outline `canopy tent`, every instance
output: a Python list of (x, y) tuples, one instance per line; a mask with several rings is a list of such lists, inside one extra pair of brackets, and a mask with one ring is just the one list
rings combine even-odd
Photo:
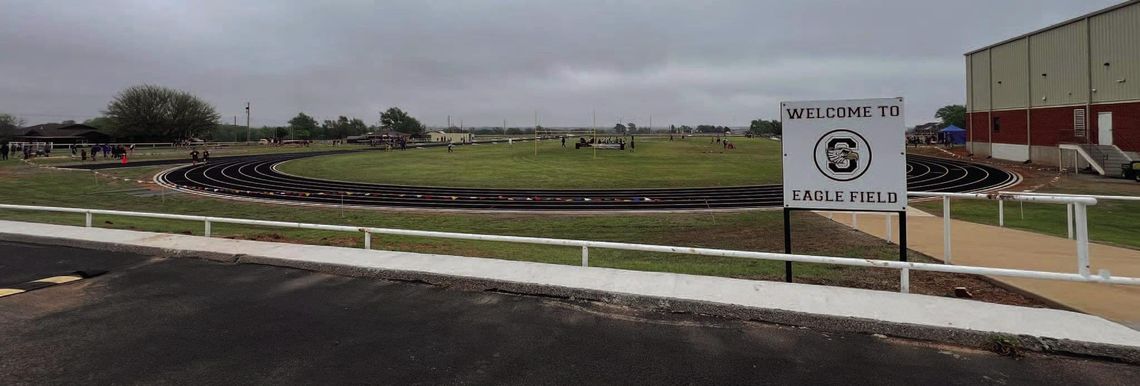
[(950, 125), (945, 128), (939, 130), (940, 136), (949, 141), (949, 143), (956, 144), (966, 144), (966, 130), (965, 130), (954, 125)]

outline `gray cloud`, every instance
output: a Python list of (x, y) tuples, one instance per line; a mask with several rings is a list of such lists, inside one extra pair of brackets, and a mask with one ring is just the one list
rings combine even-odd
[(448, 114), (468, 125), (531, 124), (535, 110), (547, 126), (590, 125), (590, 112), (596, 110), (600, 126), (612, 125), (619, 117), (645, 125), (651, 113), (655, 125), (710, 123), (743, 126), (752, 118), (777, 118), (776, 104), (783, 100), (902, 96), (908, 98), (908, 123), (928, 122), (939, 105), (964, 102), (964, 52), (1109, 5), (1115, 1), (1034, 0), (933, 2), (899, 0), (761, 2), (753, 1), (595, 1), (383, 1), (41, 1), (9, 0), (0, 5), (0, 112), (16, 113), (31, 122), (95, 117), (117, 91), (134, 84), (151, 83), (188, 90), (212, 102), (225, 117), (242, 114), (245, 100), (254, 103), (253, 125), (280, 125), (301, 110), (322, 119), (349, 114), (375, 123), (381, 108), (398, 104), (431, 125), (443, 125)]

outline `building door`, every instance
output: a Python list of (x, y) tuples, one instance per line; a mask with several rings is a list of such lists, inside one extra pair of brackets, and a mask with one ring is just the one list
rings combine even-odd
[(1101, 145), (1113, 145), (1112, 130), (1112, 112), (1100, 112), (1098, 115), (1098, 143)]

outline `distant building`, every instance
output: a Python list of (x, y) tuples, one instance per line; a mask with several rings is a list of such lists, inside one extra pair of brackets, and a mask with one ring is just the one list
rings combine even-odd
[(16, 129), (14, 133), (14, 140), (18, 142), (38, 142), (69, 143), (107, 143), (113, 140), (111, 136), (102, 132), (97, 128), (82, 124), (73, 123), (69, 124), (52, 123), (29, 126)]
[(1111, 175), (1113, 165), (1118, 171), (1121, 160), (1140, 151), (1140, 1), (1132, 0), (975, 50), (965, 54), (966, 76), (968, 147), (973, 154), (1015, 161), (1027, 161), (1055, 165), (1071, 165), (1084, 159), (1099, 163), (1103, 173)]

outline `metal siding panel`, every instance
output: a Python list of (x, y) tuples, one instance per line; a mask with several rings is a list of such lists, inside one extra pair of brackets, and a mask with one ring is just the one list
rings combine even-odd
[(985, 111), (991, 109), (990, 100), (990, 71), (989, 67), (990, 63), (990, 51), (986, 50), (972, 55), (973, 78), (972, 80), (973, 94), (975, 105), (975, 111)]
[(991, 49), (992, 71), (992, 101), (994, 109), (1027, 108), (1028, 81), (1026, 74), (1029, 69), (1026, 48), (1027, 40), (1021, 39), (1004, 44)]
[(973, 73), (971, 64), (972, 62), (972, 55), (965, 55), (966, 79), (966, 101), (967, 113), (974, 112), (973, 87), (973, 80), (972, 75)]
[(1030, 36), (1031, 85), (1033, 93), (1031, 103), (1035, 106), (1051, 106), (1086, 103), (1088, 87), (1087, 36), (1085, 22), (1081, 20), (1037, 35)]
[[(1140, 100), (1140, 4), (1136, 4), (1090, 18), (1092, 78), (1093, 98), (1094, 102), (1110, 102), (1132, 100)], [(1109, 67), (1103, 64), (1109, 62)]]

